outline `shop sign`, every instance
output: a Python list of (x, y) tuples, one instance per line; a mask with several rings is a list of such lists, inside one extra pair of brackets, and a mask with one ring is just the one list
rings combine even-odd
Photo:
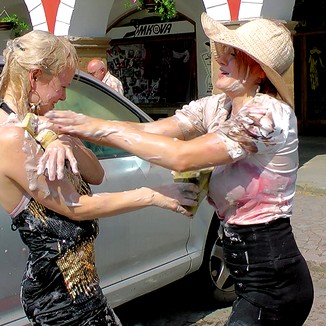
[(172, 22), (149, 24), (136, 24), (132, 26), (128, 26), (118, 27), (113, 28), (108, 32), (107, 36), (112, 39), (134, 38), (139, 37), (148, 37), (168, 35), (175, 34), (190, 33), (194, 33), (194, 25), (187, 21), (180, 21), (176, 22)]

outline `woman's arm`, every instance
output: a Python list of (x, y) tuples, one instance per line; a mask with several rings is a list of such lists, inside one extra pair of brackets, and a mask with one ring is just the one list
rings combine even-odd
[(144, 187), (138, 189), (115, 193), (105, 193), (90, 195), (79, 195), (70, 181), (66, 177), (62, 180), (49, 181), (44, 175), (37, 176), (35, 167), (38, 159), (42, 152), (38, 150), (33, 139), (25, 139), (24, 134), (21, 128), (7, 128), (1, 141), (2, 145), (0, 149), (0, 154), (3, 158), (0, 164), (0, 185), (6, 185), (6, 193), (2, 192), (0, 197), (2, 206), (9, 212), (13, 210), (19, 201), (24, 192), (28, 193), (37, 201), (48, 208), (71, 219), (78, 220), (85, 220), (116, 215), (136, 210), (150, 206), (156, 206), (191, 216), (181, 205), (188, 206), (195, 206), (197, 202), (198, 187), (193, 184), (175, 184), (158, 187), (154, 189)]
[[(39, 162), (38, 167), (38, 174), (48, 173), (47, 174), (50, 180), (62, 179), (66, 160), (68, 160), (72, 169), (75, 174), (84, 171), (88, 172), (93, 171), (90, 175), (83, 175), (88, 182), (92, 184), (97, 184), (102, 181), (103, 175), (94, 173), (97, 171), (96, 167), (90, 167), (83, 170), (81, 164), (84, 162), (90, 163), (80, 156), (76, 157), (74, 156), (79, 154), (72, 151), (69, 142), (55, 141), (46, 148), (44, 153)], [(160, 134), (181, 139), (184, 139), (184, 133), (183, 128), (175, 117), (169, 117), (162, 120), (145, 123), (139, 123), (124, 121), (120, 122), (121, 127), (125, 126), (136, 130)], [(118, 148), (114, 144), (110, 144), (107, 141), (104, 145)], [(58, 139), (63, 140), (66, 136), (61, 134)], [(67, 111), (68, 114), (76, 115), (78, 114), (71, 111)], [(187, 136), (192, 132), (187, 129)], [(87, 133), (87, 124), (84, 132)], [(77, 159), (79, 163), (77, 166)], [(86, 151), (88, 150), (84, 147)]]
[[(119, 121), (120, 127), (126, 127), (134, 129), (140, 131), (151, 133), (163, 135), (168, 137), (172, 137), (184, 140), (185, 138), (183, 127), (179, 120), (174, 116), (169, 117), (150, 122), (143, 123), (139, 123), (124, 121)], [(190, 130), (191, 126), (187, 126), (187, 135), (190, 135), (191, 133), (195, 134), (195, 130)]]
[[(184, 171), (203, 168), (230, 163), (232, 160), (228, 153), (225, 144), (216, 133), (211, 133), (186, 141), (179, 139), (141, 131), (130, 124), (117, 121), (108, 121), (70, 112), (54, 111), (47, 114), (49, 121), (55, 123), (60, 132), (67, 133), (98, 144), (122, 149), (134, 154), (146, 160), (169, 169), (177, 171)], [(176, 129), (170, 120), (173, 130)], [(165, 123), (164, 128), (168, 129), (168, 125)], [(157, 125), (161, 125), (158, 120)]]

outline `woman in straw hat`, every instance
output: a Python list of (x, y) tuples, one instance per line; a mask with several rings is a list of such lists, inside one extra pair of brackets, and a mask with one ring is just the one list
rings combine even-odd
[(223, 226), (223, 244), (225, 261), (235, 281), (237, 297), (227, 325), (302, 325), (310, 312), (313, 299), (313, 289), (311, 277), (306, 263), (295, 242), (290, 224), (298, 165), (298, 148), (297, 123), (293, 108), (292, 98), (282, 76), (292, 64), (294, 52), (290, 34), (283, 24), (260, 18), (245, 23), (235, 30), (231, 30), (202, 13), (202, 26), (210, 40), (213, 54), (220, 67), (220, 71), (216, 85), (223, 93), (193, 101), (176, 112), (174, 116), (144, 124), (101, 120), (69, 112), (50, 112), (46, 115), (61, 131), (101, 144), (122, 148), (151, 162), (173, 170), (182, 171), (214, 167), (209, 183), (208, 200), (214, 206)]

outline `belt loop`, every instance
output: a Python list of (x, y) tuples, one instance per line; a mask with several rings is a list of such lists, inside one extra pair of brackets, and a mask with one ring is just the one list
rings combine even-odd
[(225, 223), (220, 222), (220, 225), (218, 231), (218, 236), (222, 242), (223, 239), (224, 233), (224, 226), (223, 224)]

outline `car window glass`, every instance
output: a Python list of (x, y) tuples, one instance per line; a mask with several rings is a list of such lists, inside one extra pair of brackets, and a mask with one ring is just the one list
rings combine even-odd
[[(66, 101), (58, 102), (55, 108), (59, 110), (70, 110), (106, 120), (118, 120), (138, 122), (140, 121), (136, 114), (132, 112), (127, 108), (125, 102), (121, 103), (109, 93), (109, 92), (95, 84), (89, 84), (89, 81), (85, 82), (81, 79), (74, 79), (71, 84), (67, 89)], [(98, 145), (88, 142), (84, 142), (86, 146), (94, 152), (98, 158), (103, 158), (131, 155), (127, 152), (103, 146)]]

